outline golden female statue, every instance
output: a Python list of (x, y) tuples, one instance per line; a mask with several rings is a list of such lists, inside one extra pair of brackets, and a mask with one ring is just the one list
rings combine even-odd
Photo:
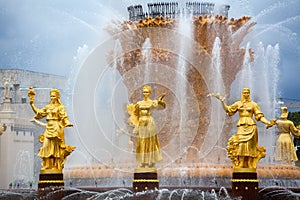
[[(39, 139), (42, 144), (42, 146), (39, 151), (38, 156), (42, 158), (42, 166), (41, 173), (46, 172), (52, 171), (54, 173), (61, 173), (67, 156), (76, 148), (72, 146), (66, 146), (64, 136), (64, 128), (73, 126), (69, 121), (64, 105), (60, 102), (60, 94), (59, 90), (55, 89), (50, 89), (50, 101), (43, 109), (39, 109), (34, 105), (34, 101), (35, 91), (30, 86), (28, 93), (30, 100), (30, 104), (33, 110), (36, 115), (32, 121), (36, 122), (38, 125), (45, 126), (45, 132), (39, 136)], [(37, 120), (46, 117), (46, 124)]]
[(0, 124), (0, 136), (3, 134), (4, 130), (4, 128), (2, 124)]
[(294, 162), (298, 161), (298, 160), (290, 132), (295, 137), (300, 137), (300, 130), (296, 128), (293, 122), (287, 119), (288, 115), (288, 111), (287, 107), (281, 107), (281, 115), (279, 120), (276, 120), (276, 125), (279, 131), (279, 135), (276, 143), (275, 156), (275, 160), (278, 161), (282, 161), (286, 164), (291, 164), (291, 161), (295, 161)]
[(138, 135), (136, 141), (136, 160), (140, 163), (139, 168), (145, 170), (145, 168), (149, 169), (150, 168), (155, 169), (155, 163), (162, 160), (162, 155), (158, 138), (155, 124), (154, 120), (152, 116), (153, 109), (165, 109), (166, 105), (163, 99), (166, 94), (162, 94), (157, 100), (151, 100), (150, 97), (152, 90), (150, 86), (144, 86), (142, 89), (144, 100), (140, 101), (135, 104), (131, 104), (127, 105), (127, 112), (131, 115), (128, 121), (130, 125), (134, 127), (133, 133)]
[(227, 115), (231, 116), (238, 112), (240, 117), (237, 124), (238, 130), (236, 134), (235, 134), (229, 139), (227, 149), (228, 155), (231, 159), (234, 165), (234, 168), (250, 168), (255, 169), (258, 161), (265, 156), (266, 149), (262, 146), (258, 146), (258, 132), (255, 120), (253, 119), (253, 115), (256, 120), (266, 124), (268, 129), (276, 123), (272, 120), (271, 122), (264, 118), (264, 114), (262, 113), (258, 104), (250, 100), (250, 88), (243, 88), (242, 91), (241, 100), (234, 103), (228, 106), (225, 101), (224, 97), (220, 96), (220, 94), (209, 94), (209, 96), (214, 96), (221, 101), (224, 109), (226, 111)]

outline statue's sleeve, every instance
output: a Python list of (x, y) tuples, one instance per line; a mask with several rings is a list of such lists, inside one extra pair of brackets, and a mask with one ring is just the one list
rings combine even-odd
[(34, 118), (37, 119), (41, 119), (45, 117), (46, 117), (47, 114), (46, 109), (47, 111), (47, 106), (43, 107), (45, 108), (39, 109), (37, 108), (33, 105), (35, 108), (35, 112), (36, 114)]
[(289, 121), (289, 128), (291, 132), (293, 135), (293, 136), (298, 137), (300, 137), (300, 133), (299, 129), (297, 129), (292, 121)]
[(264, 118), (264, 115), (260, 109), (259, 105), (258, 104), (253, 102), (254, 104), (254, 112), (255, 118), (258, 122), (263, 116)]
[(236, 102), (234, 104), (227, 106), (226, 111), (227, 115), (230, 116), (234, 115), (238, 110), (239, 106), (239, 104), (240, 103)]
[(68, 119), (68, 114), (67, 116), (66, 110), (64, 106), (65, 105), (60, 105), (59, 108), (59, 115), (63, 126), (65, 127), (69, 125), (71, 125), (71, 124)]
[(137, 127), (139, 122), (138, 119), (138, 104), (128, 104), (127, 107), (127, 111), (130, 116), (128, 120), (128, 123), (130, 126)]

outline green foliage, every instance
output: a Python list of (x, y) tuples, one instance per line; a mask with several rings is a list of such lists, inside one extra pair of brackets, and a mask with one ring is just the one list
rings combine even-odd
[[(293, 121), (294, 125), (296, 126), (300, 125), (300, 112), (289, 112), (288, 119), (292, 121)], [(297, 150), (296, 149), (296, 153), (299, 160), (300, 157), (300, 138), (294, 138), (294, 144)], [(296, 166), (300, 167), (300, 160), (296, 162), (295, 161)]]
[(300, 125), (300, 112), (289, 112), (288, 119), (292, 121), (293, 121), (294, 125), (296, 126)]

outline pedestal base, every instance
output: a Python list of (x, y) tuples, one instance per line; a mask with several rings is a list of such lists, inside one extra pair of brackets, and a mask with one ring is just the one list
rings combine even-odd
[(50, 174), (52, 173), (48, 174), (40, 174), (39, 176), (38, 189), (38, 193), (39, 199), (49, 199), (51, 196), (51, 199), (62, 199), (64, 195), (63, 189), (64, 191), (64, 184), (63, 175), (62, 173)]
[(133, 191), (135, 192), (139, 192), (149, 190), (158, 190), (159, 188), (159, 181), (157, 178), (157, 173), (155, 172), (135, 172), (134, 174), (133, 187)]
[(233, 172), (232, 177), (232, 188), (233, 196), (237, 197), (240, 196), (242, 197), (242, 200), (257, 200), (259, 199), (258, 190), (258, 186), (257, 173), (255, 172)]

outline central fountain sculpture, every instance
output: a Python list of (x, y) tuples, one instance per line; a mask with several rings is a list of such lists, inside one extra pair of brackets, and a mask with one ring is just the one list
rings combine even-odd
[[(137, 137), (131, 133), (132, 128), (126, 125), (128, 116), (125, 106), (130, 102), (138, 102), (141, 97), (140, 91), (145, 84), (151, 86), (154, 97), (164, 93), (168, 106), (158, 114), (154, 113), (154, 117), (158, 123), (157, 128), (163, 159), (157, 166), (157, 172), (159, 176), (160, 188), (199, 188), (210, 188), (231, 187), (231, 174), (234, 168), (227, 157), (226, 148), (234, 123), (232, 119), (224, 116), (222, 105), (208, 98), (208, 94), (218, 91), (231, 103), (234, 99), (231, 95), (233, 82), (240, 77), (245, 65), (256, 60), (252, 48), (241, 48), (245, 38), (255, 25), (249, 16), (228, 20), (226, 13), (230, 7), (226, 6), (225, 12), (218, 14), (208, 8), (207, 13), (192, 11), (187, 9), (183, 12), (178, 11), (177, 7), (174, 3), (172, 15), (164, 10), (163, 16), (155, 14), (153, 4), (151, 12), (143, 13), (140, 6), (129, 7), (138, 15), (131, 15), (133, 21), (113, 22), (106, 29), (111, 38), (93, 50), (82, 65), (79, 71), (74, 87), (73, 104), (74, 120), (81, 140), (92, 159), (89, 164), (70, 164), (64, 171), (66, 182), (78, 187), (132, 187), (132, 174), (136, 165), (134, 145), (132, 141)], [(273, 185), (295, 188), (299, 183), (299, 170), (294, 166), (274, 165), (269, 157), (267, 161), (257, 165), (257, 173), (260, 178), (260, 187), (266, 187)], [(128, 148), (121, 146), (121, 137), (128, 138)], [(85, 137), (87, 122), (90, 129), (89, 133), (93, 134), (90, 139)], [(100, 147), (99, 142), (102, 138), (105, 142)], [(126, 100), (122, 101), (121, 93)], [(101, 117), (105, 111), (105, 119)], [(86, 103), (82, 109), (82, 102)]]

